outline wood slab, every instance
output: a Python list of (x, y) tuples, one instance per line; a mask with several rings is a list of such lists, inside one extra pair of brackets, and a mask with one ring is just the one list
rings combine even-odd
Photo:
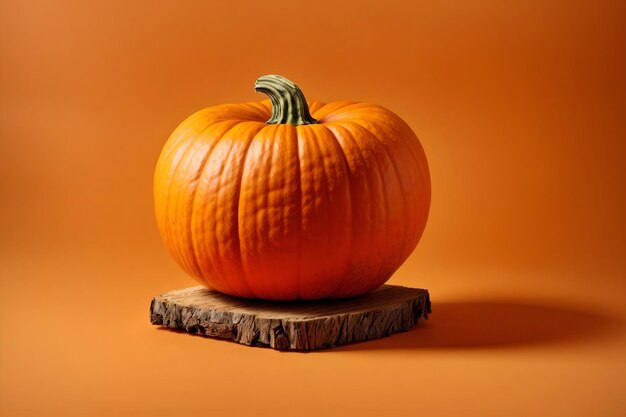
[(359, 297), (333, 300), (286, 302), (279, 302), (236, 298), (199, 286), (167, 292), (152, 299), (150, 310), (151, 323), (196, 334), (232, 340), (246, 345), (270, 347), (281, 350), (311, 350), (329, 348), (345, 344), (384, 337), (394, 333), (408, 330), (415, 326), (421, 317), (427, 318), (431, 310), (428, 290), (389, 285), (384, 285), (375, 291)]

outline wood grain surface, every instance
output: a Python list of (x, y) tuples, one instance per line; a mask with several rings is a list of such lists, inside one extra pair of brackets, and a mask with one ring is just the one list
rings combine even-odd
[(246, 345), (270, 347), (281, 350), (311, 350), (335, 347), (340, 345), (383, 337), (413, 328), (421, 317), (427, 318), (431, 310), (428, 290), (389, 285), (385, 285), (373, 292), (356, 298), (335, 300), (279, 302), (235, 298), (200, 286), (167, 292), (153, 298), (150, 307), (150, 319), (153, 324), (207, 336), (233, 340)]

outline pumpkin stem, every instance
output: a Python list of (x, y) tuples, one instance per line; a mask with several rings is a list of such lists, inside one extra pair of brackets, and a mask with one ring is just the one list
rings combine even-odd
[(272, 104), (272, 115), (266, 124), (290, 124), (297, 125), (316, 124), (319, 122), (311, 116), (306, 100), (302, 92), (296, 84), (286, 78), (279, 75), (265, 75), (257, 79), (255, 83), (255, 91), (267, 94)]

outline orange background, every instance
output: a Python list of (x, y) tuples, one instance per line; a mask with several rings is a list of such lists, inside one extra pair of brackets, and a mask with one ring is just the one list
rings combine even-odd
[[(164, 415), (319, 415), (616, 416), (626, 414), (625, 361), (626, 228), (625, 39), (626, 3), (619, 1), (470, 1), (253, 2), (197, 1), (165, 2), (13, 0), (0, 2), (0, 190), (2, 197), (0, 209), (0, 416)], [(433, 185), (431, 217), (421, 244), (390, 282), (430, 289), (434, 310), (430, 320), (413, 331), (384, 339), (311, 354), (284, 353), (160, 330), (148, 324), (148, 306), (152, 295), (193, 284), (167, 255), (153, 220), (151, 181), (156, 158), (168, 135), (187, 115), (207, 105), (262, 99), (252, 91), (254, 79), (265, 73), (279, 73), (297, 81), (309, 99), (328, 101), (346, 98), (383, 104), (403, 117), (420, 137), (430, 162)]]

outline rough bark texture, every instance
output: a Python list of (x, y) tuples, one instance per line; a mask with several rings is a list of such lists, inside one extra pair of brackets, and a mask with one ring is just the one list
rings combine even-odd
[(427, 318), (431, 310), (428, 290), (389, 285), (384, 285), (376, 291), (356, 298), (333, 300), (289, 302), (275, 302), (234, 298), (200, 286), (171, 291), (153, 298), (150, 307), (150, 319), (153, 324), (217, 338), (231, 339), (245, 345), (270, 347), (281, 350), (309, 350), (329, 348), (349, 343), (379, 338), (412, 328), (421, 317)]

